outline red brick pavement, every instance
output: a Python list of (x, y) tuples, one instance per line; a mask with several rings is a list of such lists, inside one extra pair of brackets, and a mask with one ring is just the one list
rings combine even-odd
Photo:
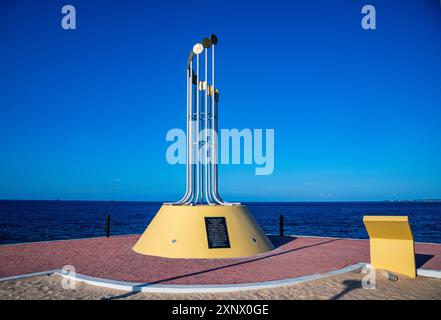
[[(285, 279), (332, 271), (360, 262), (369, 262), (369, 243), (365, 240), (357, 240), (326, 238), (300, 237), (270, 238), (274, 242), (278, 242), (278, 248), (265, 254), (252, 257), (235, 259), (171, 259), (139, 255), (131, 250), (139, 236), (132, 235), (107, 238), (97, 238), (22, 244), (0, 246), (0, 278), (61, 268), (66, 265), (74, 266), (77, 273), (102, 278), (134, 282), (170, 284), (228, 284), (247, 283)], [(419, 268), (441, 270), (441, 244), (416, 244), (417, 262)]]

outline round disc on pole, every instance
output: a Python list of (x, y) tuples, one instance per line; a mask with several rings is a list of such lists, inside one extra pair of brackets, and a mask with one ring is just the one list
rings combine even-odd
[(207, 38), (203, 38), (202, 43), (203, 47), (207, 49), (210, 48), (212, 43), (211, 44), (211, 40)]
[(200, 43), (196, 43), (198, 44), (195, 44), (193, 48), (193, 52), (198, 55), (202, 53), (204, 49), (203, 45)]
[(210, 37), (211, 42), (213, 45), (217, 45), (218, 41), (218, 39), (216, 35), (214, 34), (213, 33)]

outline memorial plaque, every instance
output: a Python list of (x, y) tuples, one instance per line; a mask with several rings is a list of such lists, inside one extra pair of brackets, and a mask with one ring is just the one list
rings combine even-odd
[(225, 217), (205, 217), (206, 232), (207, 234), (208, 246), (210, 249), (219, 248), (230, 248), (230, 245)]

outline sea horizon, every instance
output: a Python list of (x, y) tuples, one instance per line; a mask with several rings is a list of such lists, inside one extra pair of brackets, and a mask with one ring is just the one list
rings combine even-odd
[[(274, 201), (265, 201), (247, 200), (239, 201), (239, 203), (353, 203), (388, 202), (429, 202), (427, 203), (436, 202), (441, 202), (441, 199), (386, 199), (382, 200), (296, 200)], [(0, 199), (0, 202), (15, 201), (35, 201), (48, 202), (52, 201), (65, 202), (139, 202), (162, 203), (172, 203), (176, 200), (106, 200), (84, 199)]]
[[(105, 236), (107, 215), (110, 215), (110, 225), (111, 235), (141, 234), (165, 201), (104, 200), (0, 200), (0, 244), (6, 244)], [(421, 242), (441, 243), (441, 201), (390, 201), (290, 201), (282, 202), (246, 201), (240, 202), (247, 207), (266, 234), (279, 234), (280, 215), (284, 215), (284, 234), (293, 235), (363, 239), (369, 239), (362, 220), (364, 215), (394, 215), (408, 216), (416, 241)]]

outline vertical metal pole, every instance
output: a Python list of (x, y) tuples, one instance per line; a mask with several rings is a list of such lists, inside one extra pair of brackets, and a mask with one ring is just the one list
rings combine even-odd
[(196, 161), (197, 175), (196, 194), (195, 201), (199, 203), (201, 192), (201, 173), (200, 154), (199, 149), (200, 151), (200, 139), (199, 135), (200, 131), (200, 102), (199, 104), (200, 96), (200, 78), (199, 74), (200, 70), (200, 61), (199, 54), (197, 54), (197, 58), (196, 77), (197, 81), (196, 90), (197, 94), (196, 95), (196, 133), (195, 131), (196, 137)]
[(211, 178), (210, 174), (211, 164), (211, 160), (209, 163), (209, 156), (208, 154), (210, 150), (210, 145), (208, 140), (210, 127), (209, 124), (209, 109), (208, 98), (209, 94), (208, 71), (208, 48), (205, 48), (205, 81), (206, 85), (204, 94), (205, 102), (205, 127), (204, 125), (205, 132), (204, 141), (204, 158), (205, 180), (205, 201), (209, 204), (213, 204), (211, 197)]
[(190, 144), (191, 143), (190, 136), (190, 128), (191, 124), (190, 120), (191, 108), (190, 100), (191, 88), (191, 69), (190, 65), (187, 65), (187, 120), (186, 122), (187, 126), (186, 130), (187, 138), (187, 152), (186, 175), (186, 192), (183, 198), (176, 203), (181, 204), (187, 201), (190, 196), (191, 174), (190, 153), (191, 149)]
[(281, 237), (284, 236), (284, 216), (282, 215), (280, 215), (280, 229), (279, 234)]
[(216, 97), (215, 76), (215, 48), (216, 44), (212, 44), (212, 82), (213, 90), (211, 99), (212, 101), (211, 109), (212, 117), (212, 127), (213, 131), (212, 154), (212, 195), (216, 203), (222, 205), (234, 205), (228, 202), (224, 202), (218, 193), (218, 105)]
[(189, 188), (189, 192), (187, 197), (184, 201), (185, 204), (188, 204), (189, 200), (191, 203), (194, 192), (194, 176), (193, 172), (194, 168), (193, 163), (193, 127), (192, 129), (193, 123), (193, 66), (192, 55), (189, 65), (189, 75), (188, 82), (189, 80), (188, 95), (188, 112), (187, 127), (188, 125), (187, 134), (187, 164), (189, 169), (188, 172)]
[(110, 236), (110, 214), (107, 214), (106, 219), (106, 237), (109, 238)]
[[(204, 200), (204, 161), (205, 161), (203, 152), (204, 148), (204, 136), (200, 133), (204, 133), (204, 120), (203, 116), (204, 110), (204, 103), (205, 101), (203, 97), (203, 80), (200, 80), (199, 85), (199, 97), (200, 101), (199, 108), (199, 128), (198, 132), (199, 142), (198, 148), (199, 162), (199, 167), (200, 173), (199, 177), (200, 185), (200, 204), (203, 204)], [(201, 61), (201, 69), (203, 68), (203, 64)], [(203, 73), (202, 69), (200, 73)]]
[(207, 96), (208, 88), (208, 76), (207, 78), (208, 71), (207, 66), (208, 60), (207, 62), (208, 54), (208, 48), (204, 48), (204, 76), (205, 90), (203, 94), (204, 96), (204, 123), (203, 127), (204, 135), (203, 159), (204, 171), (204, 197), (206, 202), (209, 202), (208, 195), (208, 169), (207, 171), (208, 165), (208, 159), (207, 155), (208, 141), (207, 125), (208, 113)]
[[(196, 153), (197, 149), (196, 147), (197, 141), (196, 135), (197, 135), (196, 105), (197, 97), (197, 88), (196, 90), (192, 90), (192, 135), (191, 139), (192, 139), (191, 143), (192, 163), (192, 177), (193, 181), (192, 186), (193, 188), (191, 197), (189, 201), (190, 204), (193, 204), (197, 202), (198, 193), (197, 186), (198, 173), (197, 170), (197, 164), (198, 158)], [(196, 87), (197, 85), (197, 79), (195, 74), (196, 83)]]
[(217, 161), (218, 163), (217, 154), (217, 141), (218, 137), (217, 126), (217, 111), (215, 99), (216, 90), (215, 83), (215, 48), (216, 44), (212, 44), (212, 82), (213, 90), (211, 99), (212, 103), (211, 105), (212, 121), (213, 138), (212, 145), (212, 166), (211, 164), (212, 172), (212, 190), (213, 196), (218, 204), (221, 204), (222, 202), (217, 192)]
[(191, 61), (190, 64), (190, 74), (191, 72), (190, 81), (189, 99), (190, 119), (189, 121), (190, 125), (190, 143), (188, 147), (190, 148), (190, 154), (189, 152), (190, 160), (190, 166), (191, 170), (190, 174), (191, 174), (190, 195), (189, 199), (190, 201), (193, 196), (194, 192), (194, 167), (193, 163), (194, 161), (193, 157), (194, 155), (193, 150), (194, 146), (193, 129), (193, 61)]

